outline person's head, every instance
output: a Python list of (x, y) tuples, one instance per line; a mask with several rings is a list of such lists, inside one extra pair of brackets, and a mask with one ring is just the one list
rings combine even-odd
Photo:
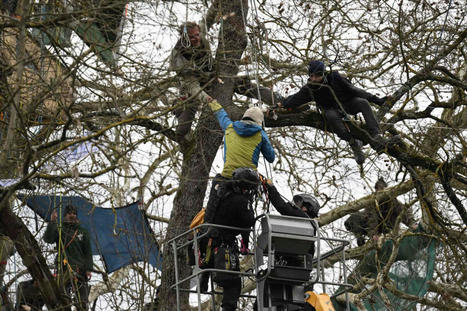
[(322, 61), (316, 60), (311, 60), (308, 66), (308, 72), (310, 81), (315, 83), (319, 83), (323, 81), (324, 73), (325, 69), (325, 65)]
[(259, 107), (254, 106), (246, 110), (242, 118), (242, 120), (249, 120), (254, 122), (260, 126), (262, 126), (262, 125), (264, 121), (264, 115), (262, 111)]
[(318, 217), (320, 206), (317, 200), (312, 196), (308, 194), (298, 194), (293, 197), (294, 204), (308, 215), (309, 217), (314, 218)]
[(233, 183), (233, 187), (236, 192), (243, 193), (251, 193), (257, 190), (259, 183), (259, 176), (257, 172), (251, 168), (245, 167), (237, 168), (233, 173), (232, 177)]
[(65, 222), (78, 222), (77, 213), (77, 208), (74, 206), (70, 204), (65, 207), (65, 211), (64, 216)]
[(384, 189), (388, 186), (384, 179), (381, 177), (380, 177), (375, 184), (375, 191), (380, 191)]
[(194, 22), (186, 22), (180, 26), (180, 34), (182, 38), (185, 34), (188, 36), (190, 43), (191, 46), (196, 48), (201, 46), (201, 39), (200, 28), (198, 24)]

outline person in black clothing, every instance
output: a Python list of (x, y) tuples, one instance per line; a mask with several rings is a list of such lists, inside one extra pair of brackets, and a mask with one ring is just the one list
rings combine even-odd
[[(281, 215), (298, 217), (307, 218), (317, 218), (319, 213), (320, 206), (317, 200), (312, 196), (308, 194), (298, 194), (293, 196), (293, 202), (288, 202), (284, 200), (270, 179), (263, 179), (263, 182), (266, 186), (268, 193), (269, 198), (272, 204)], [(314, 252), (314, 243), (309, 252), (312, 258)]]
[[(397, 218), (404, 210), (404, 204), (395, 198), (384, 198), (377, 202), (377, 206), (370, 206), (361, 211), (351, 214), (344, 224), (347, 230), (353, 233), (357, 239), (357, 245), (361, 246), (365, 244), (365, 236), (368, 236), (377, 242), (380, 234), (384, 234), (389, 232), (394, 229)], [(401, 221), (411, 229), (415, 230), (417, 226), (413, 214), (407, 209), (403, 215)], [(375, 192), (379, 192), (383, 190), (388, 186), (384, 179), (379, 178), (375, 185)]]
[[(269, 199), (272, 204), (281, 215), (305, 218), (314, 218), (318, 217), (320, 206), (317, 200), (312, 196), (308, 194), (298, 194), (293, 196), (293, 202), (285, 201), (270, 179), (262, 177), (261, 180), (266, 187)], [(300, 266), (304, 262), (295, 256), (277, 253), (277, 256), (283, 260), (287, 261), (288, 265), (295, 266)], [(307, 263), (312, 261), (314, 253), (315, 247), (314, 242), (308, 252)], [(256, 300), (253, 306), (253, 310), (257, 310), (257, 303)]]
[(378, 122), (369, 104), (369, 101), (381, 106), (387, 99), (387, 97), (380, 98), (352, 85), (348, 80), (335, 71), (326, 72), (324, 62), (313, 59), (309, 64), (308, 70), (309, 74), (308, 83), (299, 90), (299, 92), (288, 97), (279, 105), (279, 107), (290, 108), (300, 106), (311, 101), (315, 101), (319, 109), (321, 109), (327, 122), (339, 137), (349, 143), (354, 153), (356, 162), (362, 165), (365, 159), (361, 149), (362, 142), (352, 137), (351, 133), (345, 125), (343, 119), (348, 114), (356, 115), (360, 112), (363, 114), (369, 133), (372, 137), (381, 140), (380, 129)]
[[(257, 172), (250, 168), (239, 168), (234, 171), (231, 181), (222, 183), (222, 189), (219, 190), (221, 198), (219, 205), (213, 213), (214, 217), (212, 223), (219, 225), (243, 228), (248, 229), (254, 225), (255, 219), (251, 204), (259, 183), (259, 178)], [(236, 238), (239, 234), (242, 236), (240, 253), (245, 255), (249, 253), (248, 247), (249, 243), (249, 231), (243, 231), (212, 227), (209, 231), (208, 235), (212, 240), (212, 248), (214, 252), (213, 264), (215, 268), (221, 268), (217, 264), (225, 255), (218, 250), (224, 249), (228, 251), (230, 256), (230, 269), (234, 271), (239, 271), (238, 246)], [(222, 311), (231, 311), (236, 310), (237, 302), (239, 298), (241, 290), (241, 277), (235, 274), (221, 273), (214, 274), (214, 281), (223, 288)], [(202, 275), (205, 288), (207, 288), (207, 282), (209, 275), (205, 273)]]
[(80, 310), (87, 310), (88, 298), (89, 291), (88, 284), (88, 279), (90, 278), (93, 264), (92, 252), (90, 238), (88, 231), (79, 225), (79, 221), (77, 217), (77, 208), (71, 205), (65, 207), (64, 220), (60, 228), (57, 224), (57, 211), (55, 210), (51, 216), (51, 220), (46, 229), (43, 238), (46, 243), (55, 243), (56, 247), (59, 252), (57, 256), (56, 263), (58, 273), (57, 278), (60, 286), (65, 286), (67, 292), (73, 291), (77, 300), (76, 307)]
[(37, 311), (42, 310), (42, 308), (45, 304), (45, 302), (41, 295), (39, 287), (37, 283), (33, 280), (28, 280), (19, 283), (17, 287), (16, 298), (16, 306), (15, 310), (19, 311), (22, 310), (26, 310)]

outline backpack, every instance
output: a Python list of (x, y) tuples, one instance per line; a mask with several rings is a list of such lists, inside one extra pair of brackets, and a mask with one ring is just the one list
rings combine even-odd
[(335, 310), (329, 296), (325, 293), (319, 294), (317, 294), (312, 291), (307, 291), (305, 294), (305, 301), (307, 305), (312, 307), (317, 311), (335, 311)]

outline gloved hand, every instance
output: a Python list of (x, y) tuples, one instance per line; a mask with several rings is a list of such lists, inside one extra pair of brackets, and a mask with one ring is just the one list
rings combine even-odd
[(221, 109), (222, 109), (222, 107), (218, 102), (217, 100), (213, 99), (213, 100), (209, 102), (209, 105), (212, 111), (215, 112)]
[(273, 184), (272, 180), (267, 178), (264, 176), (260, 174), (259, 173), (259, 178), (261, 183), (264, 185), (266, 185), (266, 184), (270, 186), (274, 185)]
[(369, 98), (369, 101), (374, 103), (380, 106), (384, 104), (389, 98), (388, 96), (387, 96), (380, 98), (378, 96), (374, 95)]
[(243, 255), (248, 255), (250, 251), (248, 248), (248, 241), (245, 242), (242, 238), (241, 240), (241, 246), (240, 253)]

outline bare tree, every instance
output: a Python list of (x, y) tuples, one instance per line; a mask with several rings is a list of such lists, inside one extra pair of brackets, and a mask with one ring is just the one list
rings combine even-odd
[[(52, 279), (41, 251), (40, 235), (27, 220), (25, 212), (14, 199), (16, 192), (35, 184), (37, 193), (72, 193), (81, 195), (101, 205), (119, 206), (141, 198), (161, 241), (167, 241), (186, 230), (190, 221), (202, 206), (215, 157), (222, 140), (222, 134), (209, 108), (201, 106), (189, 140), (175, 136), (173, 111), (177, 106), (176, 78), (169, 72), (166, 59), (172, 46), (165, 41), (175, 42), (179, 25), (188, 20), (203, 19), (208, 27), (208, 36), (214, 48), (216, 75), (208, 89), (209, 95), (217, 99), (233, 119), (239, 118), (248, 105), (261, 103), (235, 91), (235, 78), (245, 76), (286, 96), (292, 94), (306, 82), (306, 64), (312, 59), (324, 60), (330, 69), (345, 73), (354, 84), (377, 94), (391, 96), (384, 106), (373, 106), (387, 137), (401, 135), (401, 143), (385, 146), (372, 139), (359, 118), (347, 122), (351, 133), (366, 143), (364, 150), (368, 160), (361, 170), (354, 162), (350, 151), (329, 129), (313, 103), (307, 112), (277, 112), (277, 118), (266, 117), (266, 127), (278, 155), (272, 178), (286, 181), (289, 189), (280, 189), (283, 193), (306, 192), (314, 194), (323, 206), (319, 222), (328, 235), (351, 238), (343, 229), (343, 219), (351, 213), (372, 205), (379, 194), (374, 193), (371, 186), (380, 175), (391, 182), (385, 194), (406, 202), (433, 235), (444, 241), (438, 251), (435, 276), (430, 284), (430, 293), (424, 298), (415, 297), (425, 311), (438, 308), (441, 300), (446, 299), (451, 310), (461, 309), (467, 302), (461, 289), (465, 287), (465, 227), (467, 223), (466, 200), (466, 90), (467, 86), (465, 8), (458, 2), (392, 1), (223, 1), (180, 3), (176, 1), (141, 1), (128, 4), (125, 27), (119, 28), (126, 2), (122, 1), (78, 1), (71, 7), (61, 6), (62, 1), (31, 1), (21, 0), (14, 12), (2, 11), (2, 32), (0, 84), (0, 177), (18, 181), (2, 188), (0, 206), (0, 232), (12, 239), (24, 265), (39, 283), (50, 307), (69, 306)], [(153, 290), (160, 277), (142, 265), (133, 266), (134, 280), (124, 279), (115, 294), (106, 294), (103, 299), (116, 310), (140, 308), (152, 292), (142, 287), (146, 284)], [(173, 310), (176, 295), (170, 287), (175, 281), (171, 247), (165, 247), (161, 299), (163, 308)], [(71, 163), (58, 159), (61, 153), (84, 143), (95, 146), (84, 160)], [(359, 259), (372, 245), (347, 250), (349, 260)], [(192, 272), (180, 258), (181, 278)], [(395, 229), (389, 236), (396, 240), (406, 233)], [(183, 295), (182, 310), (189, 310), (188, 295)], [(56, 4), (53, 10), (44, 10), (46, 2)], [(379, 282), (376, 287), (388, 287), (390, 282)], [(72, 34), (69, 42), (63, 38), (66, 31)], [(102, 37), (90, 36), (98, 28)], [(48, 44), (37, 40), (48, 37)]]

